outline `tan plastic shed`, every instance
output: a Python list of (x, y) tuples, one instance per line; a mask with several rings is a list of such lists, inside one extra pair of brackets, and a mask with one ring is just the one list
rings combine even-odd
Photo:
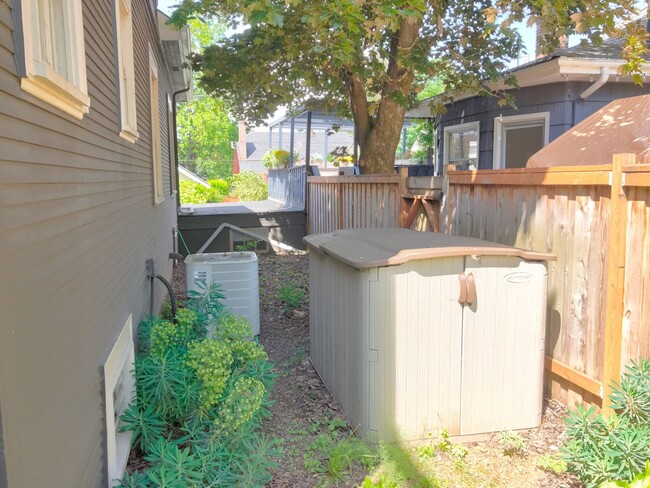
[(436, 436), (443, 427), (453, 436), (538, 427), (541, 421), (546, 297), (546, 260), (554, 258), (550, 255), (535, 253), (476, 239), (398, 229), (355, 229), (305, 237), (310, 253), (310, 354), (313, 365), (360, 435), (370, 442), (423, 439)]

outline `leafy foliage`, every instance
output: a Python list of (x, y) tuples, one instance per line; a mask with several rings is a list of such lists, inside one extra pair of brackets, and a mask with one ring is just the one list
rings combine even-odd
[(547, 455), (540, 456), (537, 460), (537, 465), (540, 469), (551, 472), (558, 475), (565, 473), (567, 469), (567, 465), (566, 461), (555, 456), (550, 455), (546, 454)]
[[(144, 347), (136, 357), (137, 400), (126, 409), (121, 419), (121, 431), (133, 431), (133, 445), (141, 450), (148, 465), (147, 470), (126, 475), (120, 484), (125, 488), (140, 487), (196, 488), (201, 487), (258, 487), (271, 480), (269, 468), (276, 466), (272, 459), (279, 455), (278, 441), (256, 433), (262, 418), (269, 415), (268, 393), (275, 377), (265, 352), (259, 344), (251, 341), (251, 325), (245, 319), (227, 314), (220, 300), (224, 297), (217, 286), (199, 283), (200, 292), (191, 293), (185, 308), (179, 310), (176, 323), (149, 317), (141, 326), (139, 337)], [(213, 330), (214, 338), (208, 338), (208, 330)]]
[(143, 410), (136, 405), (131, 404), (126, 408), (121, 418), (122, 423), (119, 427), (119, 431), (123, 432), (128, 431), (133, 431), (132, 445), (140, 447), (143, 451), (147, 451), (156, 439), (160, 437), (164, 431), (165, 427), (165, 423), (156, 412), (154, 406), (150, 405)]
[(640, 473), (633, 478), (630, 482), (622, 481), (613, 481), (602, 484), (599, 488), (614, 488), (618, 487), (623, 488), (650, 488), (650, 461), (647, 461), (645, 468), (645, 472)]
[(201, 342), (193, 344), (189, 351), (187, 364), (195, 370), (197, 376), (202, 383), (203, 387), (203, 401), (205, 405), (210, 406), (217, 405), (226, 386), (233, 360), (232, 352), (228, 345), (222, 342), (210, 339), (207, 339)]
[(519, 455), (523, 454), (525, 446), (524, 440), (521, 435), (515, 432), (511, 431), (505, 431), (500, 434), (499, 442), (503, 450), (504, 455), (508, 456)]
[[(223, 179), (229, 177), (232, 173), (233, 151), (230, 142), (238, 140), (238, 127), (229, 114), (226, 106), (222, 100), (207, 95), (199, 86), (195, 86), (192, 100), (180, 105), (177, 116), (178, 138), (178, 155), (180, 164), (207, 180), (216, 178)], [(206, 18), (205, 22), (197, 18), (187, 19), (190, 26), (192, 45), (192, 52), (202, 53), (204, 47), (220, 41), (224, 37), (225, 25), (214, 18)], [(190, 201), (181, 203), (208, 203), (211, 199), (206, 202)]]
[(287, 283), (278, 289), (277, 296), (285, 305), (284, 309), (285, 313), (297, 308), (300, 306), (305, 296), (304, 290), (290, 283)]
[(590, 488), (610, 480), (619, 481), (628, 481), (643, 470), (646, 462), (650, 456), (650, 425), (647, 421), (649, 412), (647, 400), (650, 393), (650, 382), (647, 377), (650, 366), (650, 360), (642, 360), (638, 363), (632, 363), (623, 375), (621, 385), (613, 384), (612, 405), (619, 412), (606, 419), (600, 414), (596, 415), (593, 407), (586, 409), (580, 405), (575, 412), (571, 412), (566, 420), (569, 440), (563, 447), (562, 458), (567, 461), (568, 471), (575, 473)]
[[(285, 150), (277, 149), (273, 150), (270, 150), (262, 156), (262, 161), (265, 168), (272, 169), (280, 168), (284, 167), (288, 167), (290, 160), (290, 152)], [(294, 155), (294, 160), (298, 159)]]
[(244, 171), (231, 177), (231, 194), (238, 197), (242, 201), (253, 201), (264, 200), (268, 198), (268, 185), (264, 181), (260, 175), (252, 171)]
[(188, 180), (179, 181), (181, 204), (194, 204), (217, 203), (222, 202), (229, 193), (229, 185), (227, 181), (217, 179), (207, 180), (211, 187), (207, 188), (199, 183)]
[[(604, 34), (617, 35), (618, 20), (629, 20), (635, 11), (634, 2), (627, 0), (587, 0), (580, 2), (561, 0), (552, 3), (529, 0), (477, 1), (412, 0), (408, 1), (370, 0), (366, 1), (278, 0), (257, 1), (245, 0), (183, 0), (171, 19), (179, 26), (191, 18), (206, 15), (220, 15), (234, 34), (213, 44), (192, 58), (193, 67), (202, 73), (200, 82), (206, 91), (228, 101), (229, 108), (236, 117), (258, 124), (284, 106), (316, 108), (353, 116), (359, 136), (361, 169), (367, 172), (388, 172), (393, 163), (406, 110), (417, 103), (417, 96), (433, 76), (447, 88), (446, 96), (434, 102), (433, 113), (441, 111), (445, 99), (455, 93), (492, 94), (507, 102), (512, 101), (510, 95), (491, 86), (523, 48), (520, 36), (513, 26), (515, 22), (539, 23), (546, 52), (557, 46), (559, 36), (580, 33), (596, 43), (601, 42)], [(624, 53), (630, 61), (627, 69), (640, 74), (641, 56), (647, 34), (638, 22), (630, 26)], [(516, 86), (516, 78), (509, 76), (504, 79), (506, 87)]]
[(373, 467), (377, 458), (366, 443), (352, 434), (343, 435), (341, 429), (347, 428), (347, 423), (338, 419), (334, 419), (325, 425), (326, 430), (317, 436), (308, 446), (303, 456), (303, 462), (306, 469), (311, 472), (318, 475), (325, 475), (327, 480), (331, 482), (337, 482), (348, 476), (353, 465), (359, 464), (367, 468)]

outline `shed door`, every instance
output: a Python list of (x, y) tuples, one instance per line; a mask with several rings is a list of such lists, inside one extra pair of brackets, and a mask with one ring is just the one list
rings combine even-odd
[(474, 278), (476, 298), (472, 304), (464, 306), (463, 327), (462, 364), (461, 435), (537, 427), (541, 418), (542, 390), (542, 370), (543, 366), (546, 280), (543, 264), (523, 261), (519, 258), (486, 256), (475, 258), (467, 256), (465, 274)]
[(440, 428), (447, 428), (452, 435), (459, 434), (460, 427), (462, 307), (459, 303), (459, 274), (463, 272), (464, 257), (447, 257), (435, 259), (415, 260), (399, 266), (379, 268), (379, 280), (370, 283), (368, 333), (369, 358), (368, 385), (369, 439), (389, 442), (401, 439), (422, 439), (438, 433)]

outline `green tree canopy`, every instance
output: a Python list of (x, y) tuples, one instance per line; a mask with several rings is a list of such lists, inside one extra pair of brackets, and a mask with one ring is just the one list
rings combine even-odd
[[(233, 33), (193, 57), (193, 67), (202, 72), (201, 83), (206, 91), (224, 99), (236, 116), (257, 124), (281, 106), (319, 108), (352, 116), (357, 128), (362, 172), (385, 172), (391, 170), (406, 110), (414, 106), (427, 78), (437, 77), (449, 92), (466, 92), (497, 95), (508, 101), (505, 91), (495, 92), (489, 87), (506, 69), (510, 60), (518, 56), (523, 47), (519, 33), (512, 27), (515, 22), (524, 20), (540, 25), (545, 49), (552, 50), (562, 35), (581, 33), (594, 42), (601, 42), (604, 34), (616, 34), (616, 26), (635, 13), (632, 0), (495, 0), (330, 0), (184, 0), (171, 19), (180, 25), (196, 15), (220, 15)], [(638, 71), (641, 52), (645, 49), (643, 29), (629, 31), (625, 53), (631, 61), (629, 67)], [(516, 80), (511, 76), (505, 79), (507, 86), (516, 86)]]
[[(177, 117), (178, 133), (179, 140), (178, 145), (179, 163), (206, 179), (225, 178), (232, 173), (233, 150), (230, 143), (238, 139), (238, 127), (229, 114), (228, 108), (219, 97), (208, 96), (202, 88), (196, 83), (202, 74), (196, 73), (195, 78), (194, 96), (190, 101), (180, 106)], [(212, 17), (204, 21), (197, 19), (189, 19), (194, 53), (201, 53), (204, 47), (220, 42), (224, 35), (225, 25)]]

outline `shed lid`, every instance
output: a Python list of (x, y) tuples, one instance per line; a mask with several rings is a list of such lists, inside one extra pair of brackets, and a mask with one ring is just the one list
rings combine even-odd
[(311, 235), (303, 239), (311, 247), (336, 258), (349, 266), (359, 269), (397, 265), (413, 260), (444, 257), (473, 255), (494, 256), (511, 256), (534, 261), (556, 260), (552, 254), (529, 251), (474, 238), (448, 235), (440, 233), (422, 232), (396, 228), (389, 229), (354, 229), (337, 231), (332, 233)]

